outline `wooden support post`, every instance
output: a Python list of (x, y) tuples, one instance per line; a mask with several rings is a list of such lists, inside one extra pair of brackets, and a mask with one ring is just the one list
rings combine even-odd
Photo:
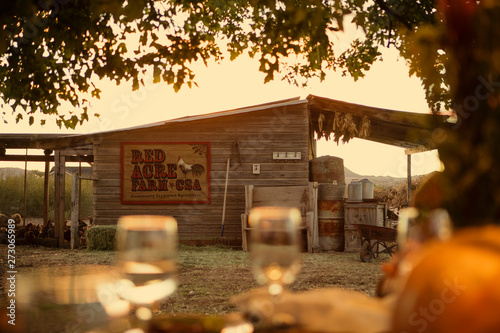
[[(82, 174), (81, 155), (78, 156), (79, 160), (78, 179), (78, 203), (80, 203), (81, 203), (81, 194), (82, 196), (81, 190)], [(78, 207), (78, 218), (80, 221), (81, 217), (81, 205), (79, 204)]]
[(55, 163), (55, 199), (54, 201), (55, 237), (58, 238), (58, 246), (63, 248), (64, 238), (64, 223), (65, 193), (65, 156), (60, 153), (60, 151), (56, 151), (54, 159)]
[(314, 214), (313, 225), (309, 227), (312, 228), (312, 245), (311, 243), (312, 248), (312, 252), (316, 252), (320, 249), (319, 238), (319, 232), (318, 211), (318, 186), (319, 186), (317, 182), (313, 182), (313, 196)]
[(71, 240), (70, 245), (71, 243), (71, 249), (79, 248), (78, 224), (79, 214), (79, 183), (80, 181), (78, 173), (72, 173), (72, 177), (71, 200)]
[[(44, 227), (47, 223), (49, 218), (49, 181), (50, 165), (50, 161), (47, 159), (45, 162), (44, 183), (44, 212), (43, 210)], [(44, 151), (45, 156), (49, 156), (52, 152), (52, 151), (48, 149)]]
[(411, 154), (408, 154), (407, 157), (407, 200), (408, 204), (410, 203), (411, 195), (412, 182), (411, 165)]
[(27, 175), (28, 155), (28, 148), (26, 148), (26, 153), (24, 173), (24, 206), (23, 219), (22, 217), (23, 222), (23, 226), (27, 225), (26, 224), (27, 210)]

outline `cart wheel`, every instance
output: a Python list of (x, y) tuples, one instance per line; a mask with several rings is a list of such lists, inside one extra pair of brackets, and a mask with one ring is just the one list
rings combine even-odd
[(362, 248), (360, 253), (360, 257), (361, 261), (366, 262), (370, 262), (373, 257), (373, 251), (370, 243), (366, 243)]
[(389, 253), (391, 257), (397, 252), (398, 248), (397, 242), (396, 244), (395, 244), (390, 247), (389, 248)]

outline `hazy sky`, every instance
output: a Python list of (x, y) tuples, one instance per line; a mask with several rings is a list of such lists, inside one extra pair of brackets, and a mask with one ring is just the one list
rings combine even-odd
[[(131, 86), (127, 83), (117, 87), (114, 83), (106, 83), (100, 100), (94, 100), (88, 114), (100, 113), (100, 119), (93, 119), (82, 126), (77, 128), (76, 132), (86, 133), (123, 128), (190, 115), (204, 114), (279, 100), (299, 96), (303, 98), (310, 94), (355, 103), (396, 110), (428, 113), (428, 108), (420, 82), (416, 77), (408, 78), (408, 70), (403, 60), (398, 58), (395, 51), (384, 50), (382, 63), (378, 63), (368, 72), (366, 77), (355, 82), (351, 77), (342, 77), (341, 73), (329, 72), (325, 81), (311, 81), (307, 88), (297, 88), (283, 81), (276, 81), (264, 84), (264, 74), (258, 72), (259, 62), (243, 56), (232, 62), (228, 60), (218, 64), (210, 63), (207, 69), (203, 64), (197, 67), (195, 80), (199, 84), (191, 89), (184, 87), (176, 94), (171, 87), (164, 84), (148, 85), (135, 92), (131, 92)], [(318, 142), (319, 156), (326, 155), (338, 156), (344, 159), (344, 165), (353, 171), (365, 175), (388, 175), (400, 177), (406, 177), (406, 157), (403, 149), (359, 139), (355, 139), (346, 144), (322, 141)], [(413, 174), (423, 174), (439, 169), (440, 164), (436, 151), (413, 155)], [(12, 121), (7, 125), (2, 124), (2, 133), (57, 133), (62, 131), (50, 122), (43, 127), (38, 125), (30, 126)], [(1, 166), (11, 166), (24, 167), (24, 163), (8, 163), (3, 162)], [(30, 163), (29, 169), (43, 169), (42, 164)], [(348, 43), (339, 41), (336, 46), (340, 50)], [(351, 36), (359, 33), (352, 30)]]

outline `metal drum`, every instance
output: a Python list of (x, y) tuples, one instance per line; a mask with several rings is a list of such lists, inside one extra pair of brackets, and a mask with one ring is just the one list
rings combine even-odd
[(323, 156), (316, 158), (312, 159), (309, 163), (310, 178), (310, 182), (345, 184), (345, 174), (343, 160), (342, 158), (331, 156)]
[(347, 201), (350, 202), (361, 202), (363, 201), (362, 188), (362, 184), (360, 183), (355, 179), (354, 178), (348, 186), (348, 192)]
[(369, 200), (373, 200), (374, 198), (374, 183), (369, 180), (365, 178), (366, 179), (362, 179), (360, 182), (362, 186), (362, 198), (364, 201)]
[(337, 185), (320, 183), (318, 186), (318, 228), (320, 249), (323, 251), (344, 251), (344, 199), (346, 185)]

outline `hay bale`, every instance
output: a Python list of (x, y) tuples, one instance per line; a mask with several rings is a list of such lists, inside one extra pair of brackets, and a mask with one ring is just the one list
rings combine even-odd
[(117, 225), (97, 225), (87, 229), (86, 236), (87, 250), (113, 250), (115, 249)]
[(15, 221), (16, 227), (20, 224), (23, 220), (20, 214), (18, 213), (12, 214), (12, 215), (1, 213), (0, 214), (0, 227), (8, 227), (8, 221), (9, 219), (13, 219)]

